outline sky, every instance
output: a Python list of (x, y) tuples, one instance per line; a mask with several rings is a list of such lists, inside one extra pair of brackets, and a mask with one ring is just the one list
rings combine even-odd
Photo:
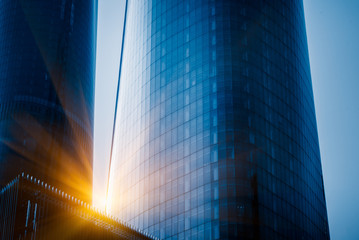
[(355, 150), (359, 150), (359, 24), (359, 0), (306, 0), (304, 1), (310, 61), (318, 128), (321, 154), (330, 230), (332, 239), (359, 239), (359, 153)]
[(115, 103), (118, 78), (121, 48), (124, 16), (125, 0), (98, 0), (98, 16), (97, 39), (96, 79), (95, 86), (95, 117), (94, 138), (93, 191), (93, 204), (99, 208), (105, 208), (106, 187), (109, 165), (110, 153), (114, 116)]
[[(308, 43), (319, 137), (330, 231), (331, 239), (359, 239), (359, 155), (356, 151), (359, 147), (359, 4), (359, 0), (304, 0), (305, 16), (306, 20)], [(105, 204), (106, 188), (112, 133), (121, 46), (125, 0), (98, 0), (98, 21), (96, 87), (95, 110), (94, 171), (93, 204), (99, 208), (104, 208)]]

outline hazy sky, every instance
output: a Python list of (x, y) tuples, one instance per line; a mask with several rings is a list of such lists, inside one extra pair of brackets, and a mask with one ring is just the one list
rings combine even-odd
[[(354, 151), (359, 149), (359, 17), (359, 0), (304, 0), (309, 50), (319, 135), (326, 196), (331, 237), (333, 239), (359, 239), (359, 154)], [(113, 123), (113, 116), (115, 101), (123, 26), (124, 0), (99, 0), (98, 24), (95, 117), (94, 183), (94, 204), (99, 207), (103, 207), (105, 198), (108, 166)]]
[(355, 151), (359, 149), (359, 25), (359, 0), (304, 0), (311, 68), (320, 144), (330, 230), (332, 239), (359, 239), (359, 154)]
[(94, 163), (93, 168), (94, 170), (93, 203), (98, 207), (104, 208), (106, 190), (108, 166), (109, 162), (115, 104), (119, 67), (120, 54), (121, 50), (122, 34), (124, 14), (125, 0), (98, 0), (98, 13), (97, 46), (97, 59), (95, 96), (95, 110), (94, 153)]

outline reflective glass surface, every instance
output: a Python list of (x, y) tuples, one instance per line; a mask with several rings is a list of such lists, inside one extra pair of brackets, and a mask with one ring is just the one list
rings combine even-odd
[(302, 1), (228, 0), (177, 0), (169, 1), (155, 0), (143, 2), (129, 0), (126, 17), (122, 64), (121, 68), (109, 186), (109, 210), (122, 219), (162, 239), (328, 239), (329, 235), (310, 71)]
[(67, 0), (1, 0), (0, 5), (0, 160), (0, 185), (4, 184), (23, 171), (35, 175), (52, 184), (56, 183), (59, 188), (90, 202), (92, 194), (92, 159), (94, 90), (97, 10), (97, 0), (81, 0), (77, 1)]

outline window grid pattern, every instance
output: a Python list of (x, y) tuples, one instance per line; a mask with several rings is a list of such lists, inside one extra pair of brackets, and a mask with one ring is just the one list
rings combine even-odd
[(195, 1), (157, 1), (142, 3), (128, 1), (124, 49), (118, 101), (109, 189), (109, 209), (122, 219), (162, 239), (235, 239), (239, 237), (275, 239), (325, 239), (329, 236), (311, 81), (302, 2), (297, 0), (287, 1), (228, 1), (199, 0)]
[(5, 184), (15, 176), (23, 171), (40, 176), (52, 183), (85, 200), (90, 201), (92, 197), (92, 161), (93, 139), (94, 91), (96, 43), (97, 8), (97, 0), (82, 0), (78, 1), (60, 0), (37, 1), (3, 0), (0, 5), (0, 135), (2, 140), (0, 144), (0, 185)]

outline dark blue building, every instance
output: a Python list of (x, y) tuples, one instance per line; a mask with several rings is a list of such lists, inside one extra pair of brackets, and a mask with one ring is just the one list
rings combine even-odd
[(127, 5), (115, 124), (115, 130), (109, 180), (109, 210), (126, 221), (162, 239), (329, 239), (329, 232), (309, 62), (302, 0), (175, 0), (171, 1), (155, 0), (143, 2), (128, 0)]
[(54, 184), (66, 191), (87, 201), (91, 200), (92, 190), (92, 170), (94, 91), (96, 40), (97, 12), (97, 0), (1, 0), (0, 5), (0, 185), (4, 184), (22, 171), (39, 176), (47, 182)]

